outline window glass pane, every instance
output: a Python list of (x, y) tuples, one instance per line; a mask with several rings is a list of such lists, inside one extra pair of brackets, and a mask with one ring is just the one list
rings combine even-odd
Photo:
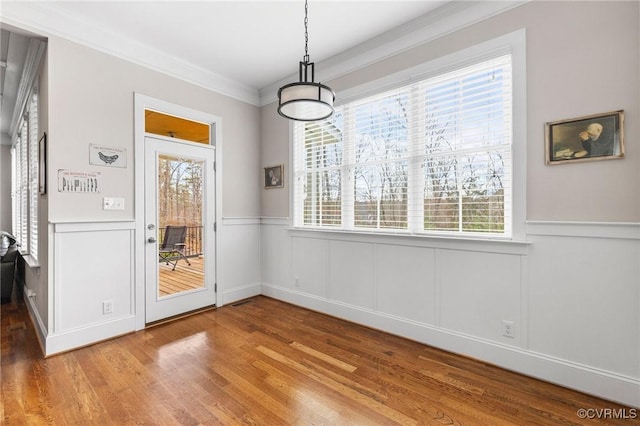
[(304, 174), (296, 179), (296, 184), (303, 184), (302, 192), (304, 201), (303, 203), (302, 224), (310, 226), (338, 226), (342, 225), (341, 167), (343, 160), (343, 141), (342, 134), (338, 127), (342, 121), (342, 115), (338, 112), (329, 120), (304, 124), (304, 143), (301, 150), (297, 150), (302, 158), (295, 160), (299, 171), (304, 171)]
[(397, 161), (372, 165), (356, 166), (355, 171), (355, 227), (372, 228), (394, 228), (407, 229), (407, 184), (408, 172), (407, 161)]
[(359, 105), (355, 106), (355, 163), (368, 163), (406, 157), (409, 150), (408, 125), (408, 93), (406, 90), (392, 93)]
[(459, 230), (459, 210), (458, 169), (458, 160), (454, 157), (449, 157), (441, 156), (439, 157), (427, 159), (425, 163), (424, 216), (424, 229), (440, 231), (445, 230)]
[(326, 170), (322, 171), (307, 173), (306, 178), (304, 208), (304, 224), (315, 226), (337, 226), (341, 225), (341, 197), (340, 170)]

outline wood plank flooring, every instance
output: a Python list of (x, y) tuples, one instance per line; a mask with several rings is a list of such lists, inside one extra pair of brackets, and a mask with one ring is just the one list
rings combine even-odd
[(165, 263), (159, 263), (158, 267), (159, 279), (159, 288), (160, 296), (165, 296), (185, 291), (204, 287), (204, 257), (189, 258), (190, 266), (183, 260), (178, 261), (175, 270), (172, 270), (173, 266)]
[(71, 352), (43, 359), (23, 302), (1, 305), (1, 371), (2, 401), (0, 413), (4, 425), (241, 425), (605, 425), (639, 425), (639, 419), (580, 419), (576, 413), (581, 409), (624, 409), (619, 405), (513, 373), (473, 360), (303, 309), (265, 297), (257, 297), (245, 303), (205, 312)]

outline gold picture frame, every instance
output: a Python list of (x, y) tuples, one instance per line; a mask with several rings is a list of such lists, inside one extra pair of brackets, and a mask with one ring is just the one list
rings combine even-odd
[(545, 160), (547, 165), (552, 165), (599, 160), (618, 159), (624, 158), (625, 153), (624, 146), (624, 110), (619, 110), (605, 113), (585, 116), (577, 118), (545, 123)]

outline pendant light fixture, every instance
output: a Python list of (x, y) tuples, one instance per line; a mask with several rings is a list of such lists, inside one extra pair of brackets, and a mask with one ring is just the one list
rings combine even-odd
[(329, 117), (334, 113), (333, 103), (335, 99), (335, 94), (332, 89), (325, 85), (320, 83), (315, 83), (314, 67), (314, 63), (310, 61), (308, 50), (308, 1), (305, 0), (305, 17), (304, 21), (305, 33), (305, 54), (302, 61), (299, 64), (299, 81), (297, 82), (288, 84), (280, 88), (278, 92), (278, 113), (282, 116), (286, 118), (298, 121), (315, 121), (324, 119)]

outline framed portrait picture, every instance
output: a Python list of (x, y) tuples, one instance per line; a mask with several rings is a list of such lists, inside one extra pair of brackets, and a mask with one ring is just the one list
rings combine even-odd
[(619, 159), (624, 157), (624, 135), (623, 131), (624, 117), (623, 110), (546, 123), (545, 128), (545, 150), (546, 164), (550, 165), (610, 159)]
[(264, 167), (264, 186), (266, 189), (275, 188), (279, 188), (283, 187), (283, 180), (284, 176), (283, 171), (283, 165), (276, 165), (278, 166)]
[(47, 137), (45, 132), (39, 141), (38, 148), (38, 157), (39, 165), (38, 163), (39, 185), (39, 194), (42, 195), (46, 194), (46, 141)]

